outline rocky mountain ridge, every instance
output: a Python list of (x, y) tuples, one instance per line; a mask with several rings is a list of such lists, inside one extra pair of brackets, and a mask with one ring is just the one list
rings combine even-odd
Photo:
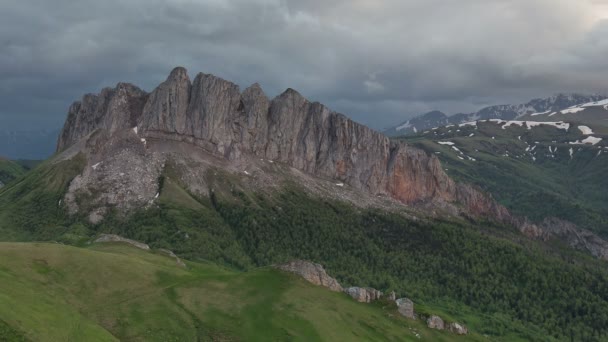
[(523, 117), (527, 117), (531, 120), (540, 115), (563, 111), (581, 104), (596, 102), (607, 98), (606, 95), (561, 94), (560, 94), (551, 97), (535, 99), (523, 104), (519, 104), (497, 105), (485, 107), (476, 112), (470, 113), (460, 113), (452, 115), (448, 115), (439, 111), (433, 111), (417, 116), (391, 128), (385, 130), (384, 133), (390, 136), (406, 135), (418, 133), (432, 128), (450, 125), (456, 125), (472, 121), (493, 119), (510, 120)]
[[(473, 216), (487, 216), (503, 222), (511, 222), (511, 217), (505, 208), (469, 185), (455, 183), (446, 175), (437, 157), (401, 142), (392, 141), (386, 136), (331, 110), (317, 102), (310, 102), (292, 88), (270, 100), (257, 83), (240, 92), (238, 85), (212, 75), (200, 73), (191, 81), (185, 69), (178, 66), (165, 81), (149, 94), (132, 84), (120, 83), (114, 88), (103, 89), (99, 94), (88, 94), (70, 107), (67, 119), (58, 141), (57, 149), (63, 159), (83, 151), (88, 157), (88, 165), (84, 173), (72, 182), (65, 201), (72, 204), (72, 212), (77, 211), (76, 193), (85, 192), (98, 195), (100, 203), (138, 202), (133, 207), (153, 201), (158, 195), (157, 179), (165, 166), (168, 154), (184, 153), (168, 147), (170, 142), (192, 146), (223, 160), (247, 166), (256, 158), (283, 164), (316, 177), (328, 178), (375, 196), (386, 196), (408, 205), (430, 206), (455, 214), (462, 213)], [(103, 216), (104, 208), (95, 209), (92, 221), (99, 221)], [(114, 189), (100, 195), (101, 184)], [(163, 146), (152, 151), (151, 146), (159, 141)], [(193, 184), (187, 178), (184, 184)]]

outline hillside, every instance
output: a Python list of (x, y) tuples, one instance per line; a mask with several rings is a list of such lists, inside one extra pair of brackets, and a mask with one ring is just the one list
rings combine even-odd
[[(174, 260), (156, 252), (147, 252), (120, 243), (94, 244), (84, 249), (54, 244), (0, 243), (0, 339), (4, 341), (36, 340), (143, 341), (223, 340), (267, 341), (272, 340), (310, 341), (332, 340), (405, 341), (457, 341), (466, 339), (447, 333), (429, 329), (420, 321), (407, 320), (396, 313), (396, 307), (383, 303), (371, 304), (357, 303), (345, 294), (331, 292), (327, 289), (309, 284), (296, 276), (269, 268), (262, 268), (246, 272), (234, 271), (203, 262), (187, 262), (187, 269), (176, 265)], [(480, 335), (468, 335), (466, 340), (479, 341), (485, 340)]]
[[(604, 316), (608, 318), (608, 291), (603, 284), (608, 284), (608, 270), (605, 264), (558, 244), (552, 247), (523, 238), (517, 231), (488, 222), (477, 223), (460, 220), (421, 219), (377, 208), (364, 209), (347, 202), (318, 197), (295, 185), (285, 190), (262, 193), (249, 189), (243, 179), (217, 170), (213, 186), (216, 190), (210, 199), (191, 195), (169, 174), (165, 175), (157, 206), (137, 211), (126, 217), (116, 212), (99, 224), (91, 224), (83, 217), (71, 217), (58, 205), (69, 179), (77, 173), (83, 161), (78, 159), (55, 164), (48, 162), (27, 174), (24, 180), (0, 191), (0, 223), (2, 239), (49, 240), (83, 246), (98, 232), (116, 233), (148, 243), (155, 248), (169, 248), (189, 260), (205, 260), (234, 269), (245, 271), (298, 258), (320, 262), (346, 286), (371, 286), (387, 292), (393, 290), (412, 299), (424, 311), (436, 313), (467, 325), (471, 333), (491, 336), (493, 340), (534, 340), (550, 336), (561, 341), (572, 335), (598, 341), (606, 334)], [(134, 318), (121, 323), (127, 330), (139, 321)], [(78, 262), (82, 257), (70, 258), (65, 261)], [(25, 255), (36, 255), (32, 251), (24, 250)], [(217, 320), (222, 321), (224, 316), (218, 312)], [(87, 279), (86, 272), (76, 277)], [(28, 196), (18, 195), (27, 189)], [(252, 301), (259, 295), (251, 292)], [(0, 258), (7, 261), (16, 258)]]
[(473, 183), (492, 194), (498, 201), (516, 213), (540, 221), (547, 217), (554, 216), (567, 220), (608, 237), (608, 195), (605, 190), (608, 186), (603, 170), (608, 169), (608, 138), (602, 126), (594, 123), (566, 122), (541, 124), (533, 122), (490, 120), (443, 127), (402, 139), (438, 156), (447, 172), (454, 178)]
[(26, 172), (25, 168), (17, 163), (0, 157), (0, 188), (14, 179), (22, 175)]

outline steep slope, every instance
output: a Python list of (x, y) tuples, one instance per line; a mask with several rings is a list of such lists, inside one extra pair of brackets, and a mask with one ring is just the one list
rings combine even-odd
[(467, 114), (461, 113), (449, 116), (439, 112), (432, 112), (410, 119), (383, 132), (390, 136), (410, 135), (451, 124), (456, 125), (472, 121), (494, 119), (510, 120), (517, 119), (532, 121), (549, 121), (574, 120), (578, 117), (587, 119), (587, 123), (592, 118), (597, 119), (595, 123), (600, 123), (607, 127), (608, 108), (604, 106), (607, 96), (601, 95), (559, 94), (551, 97), (542, 99), (534, 99), (525, 104), (511, 105), (499, 105), (486, 107), (476, 112)]
[(474, 216), (486, 216), (505, 221), (510, 219), (509, 214), (492, 200), (468, 186), (455, 183), (444, 173), (437, 158), (407, 144), (391, 141), (385, 136), (330, 110), (321, 104), (311, 103), (291, 88), (270, 101), (258, 85), (254, 84), (241, 93), (237, 85), (211, 75), (199, 73), (191, 83), (185, 69), (176, 67), (162, 84), (149, 94), (132, 85), (122, 83), (113, 89), (105, 89), (98, 95), (90, 94), (72, 105), (58, 143), (59, 159), (68, 159), (80, 151), (88, 155), (88, 164), (84, 172), (71, 185), (66, 200), (73, 214), (79, 210), (76, 198), (80, 192), (92, 195), (99, 207), (92, 209), (92, 221), (99, 221), (107, 210), (106, 203), (129, 209), (143, 206), (153, 201), (158, 191), (157, 180), (170, 157), (178, 164), (187, 164), (193, 160), (206, 161), (208, 165), (197, 167), (198, 176), (182, 179), (188, 190), (199, 195), (209, 195), (201, 172), (208, 168), (210, 159), (222, 159), (233, 168), (255, 167), (262, 161), (277, 162), (318, 178), (330, 179), (374, 196), (386, 196), (408, 205), (431, 206), (453, 214), (459, 212)]

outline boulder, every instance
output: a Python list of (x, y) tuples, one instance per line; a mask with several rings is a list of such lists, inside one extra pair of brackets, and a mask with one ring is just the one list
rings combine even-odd
[(468, 329), (465, 326), (455, 322), (451, 323), (450, 322), (447, 326), (447, 330), (453, 333), (460, 335), (465, 335), (468, 333)]
[(438, 316), (434, 315), (431, 315), (427, 320), (427, 326), (432, 329), (443, 330), (445, 329), (444, 321)]
[(380, 299), (382, 295), (382, 292), (377, 290), (373, 288), (365, 287), (366, 288), (360, 287), (349, 287), (343, 291), (359, 302), (369, 303), (376, 300)]
[(391, 291), (388, 296), (388, 300), (391, 301), (395, 301), (396, 299), (396, 295), (394, 291)]
[(326, 287), (335, 292), (341, 292), (343, 289), (336, 279), (333, 278), (327, 274), (322, 265), (308, 261), (300, 260), (295, 260), (293, 261), (279, 265), (275, 265), (275, 267), (281, 270), (294, 273), (302, 277), (306, 280), (313, 284)]
[(395, 301), (396, 304), (398, 308), (398, 312), (403, 316), (407, 318), (414, 319), (415, 319), (414, 306), (414, 304), (410, 299), (406, 298), (400, 298)]

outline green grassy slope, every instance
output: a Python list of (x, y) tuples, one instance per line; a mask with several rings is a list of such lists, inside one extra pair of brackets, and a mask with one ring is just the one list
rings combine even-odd
[[(246, 278), (261, 267), (298, 258), (320, 262), (345, 286), (371, 286), (384, 291), (393, 290), (414, 300), (424, 312), (437, 314), (465, 324), (474, 333), (503, 341), (552, 340), (577, 340), (600, 341), (608, 336), (608, 266), (604, 263), (561, 246), (549, 246), (525, 239), (514, 229), (481, 222), (469, 222), (462, 219), (439, 220), (409, 219), (404, 216), (375, 209), (360, 209), (346, 203), (311, 196), (295, 185), (287, 186), (280, 191), (260, 193), (247, 188), (233, 175), (214, 170), (206, 181), (215, 191), (210, 198), (197, 197), (187, 192), (171, 171), (164, 175), (157, 205), (125, 216), (114, 213), (96, 226), (77, 216), (69, 217), (59, 202), (70, 180), (81, 171), (83, 160), (43, 164), (0, 191), (0, 240), (51, 240), (83, 246), (90, 237), (101, 232), (112, 232), (150, 244), (153, 248), (168, 248), (187, 259), (195, 261), (205, 260), (247, 273), (232, 272)], [(239, 305), (247, 296), (237, 298), (229, 311), (212, 311), (206, 316), (193, 316), (187, 313), (202, 309), (190, 304), (205, 301), (197, 298), (179, 303), (187, 309), (182, 312), (171, 306), (172, 293), (166, 301), (151, 309), (136, 301), (123, 310), (136, 310), (117, 322), (106, 316), (85, 315), (82, 322), (96, 332), (94, 322), (117, 336), (146, 336), (149, 316), (175, 317), (176, 321), (167, 322), (179, 330), (182, 321), (205, 322), (220, 337), (228, 329), (230, 336), (246, 336), (254, 333), (246, 325), (233, 331), (227, 328), (244, 313)], [(80, 297), (66, 302), (78, 304), (104, 286), (85, 283), (76, 286), (87, 291)], [(262, 292), (250, 291), (250, 301), (265, 297), (263, 302), (274, 301), (271, 296)], [(112, 273), (128, 271), (99, 269), (113, 283), (122, 281), (111, 279)], [(122, 326), (132, 326), (139, 320), (145, 320), (145, 327), (121, 330)], [(333, 310), (325, 308), (315, 309), (316, 315), (329, 315)], [(242, 286), (225, 285), (229, 292), (239, 292)], [(129, 291), (115, 290), (117, 296), (124, 292), (125, 300), (133, 296)], [(48, 290), (40, 287), (30, 293), (33, 297)], [(250, 314), (253, 320), (254, 312), (264, 312), (261, 302)], [(358, 325), (373, 324), (361, 319)], [(15, 279), (22, 279), (26, 274), (16, 274)], [(379, 333), (385, 335), (384, 329), (374, 327)], [(22, 331), (19, 326), (11, 323), (16, 331)], [(111, 302), (105, 297), (97, 303)], [(97, 322), (112, 321), (112, 326)], [(86, 312), (87, 308), (79, 308), (76, 312)], [(70, 282), (81, 283), (75, 276)], [(88, 273), (82, 272), (81, 278), (86, 279)], [(116, 266), (127, 261), (116, 260)], [(282, 281), (271, 286), (282, 287)], [(168, 337), (153, 329), (156, 335)], [(270, 336), (283, 336), (275, 331)], [(323, 330), (315, 325), (315, 332)], [(297, 323), (280, 323), (284, 326)]]
[[(568, 132), (548, 126), (541, 126), (530, 129), (514, 126), (503, 129), (495, 123), (479, 122), (477, 126), (450, 127), (442, 128), (413, 137), (401, 138), (438, 156), (447, 172), (455, 179), (475, 184), (492, 195), (515, 213), (538, 221), (548, 216), (554, 216), (576, 223), (580, 226), (596, 232), (606, 237), (608, 233), (608, 178), (604, 175), (608, 166), (608, 150), (605, 136), (597, 133), (593, 136), (605, 138), (596, 146), (574, 145), (569, 143), (585, 138), (573, 124)], [(440, 140), (452, 142), (461, 152), (456, 151), (452, 146), (439, 144)]]
[(47, 240), (55, 237), (62, 232), (66, 231), (70, 221), (65, 212), (65, 208), (61, 206), (61, 201), (71, 180), (82, 171), (84, 163), (83, 157), (79, 156), (70, 160), (55, 162), (51, 160), (45, 162), (12, 183), (0, 189), (0, 237), (4, 240)]
[(25, 174), (26, 170), (24, 167), (12, 161), (0, 158), (0, 183), (6, 184), (16, 178)]
[[(258, 269), (243, 273), (218, 267), (212, 264), (188, 262), (187, 270), (177, 266), (173, 259), (120, 244), (93, 245), (87, 248), (78, 248), (54, 244), (32, 243), (0, 243), (0, 340), (67, 341), (209, 341), (213, 340), (230, 341), (282, 341), (417, 341), (414, 330), (422, 336), (420, 340), (435, 341), (456, 341), (465, 339), (448, 333), (428, 329), (419, 321), (407, 320), (396, 314), (396, 308), (385, 303), (369, 304), (358, 303), (341, 293), (334, 293), (324, 288), (312, 285), (293, 275), (267, 268)], [(467, 340), (484, 340), (480, 335), (468, 335)]]

